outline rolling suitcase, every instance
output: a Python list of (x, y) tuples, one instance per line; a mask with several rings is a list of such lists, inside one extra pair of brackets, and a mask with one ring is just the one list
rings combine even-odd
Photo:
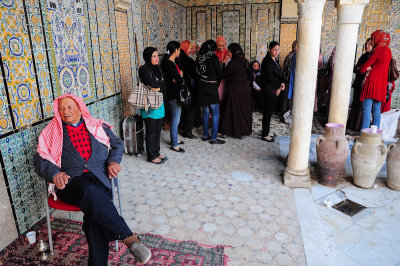
[(124, 147), (125, 153), (131, 155), (136, 154), (134, 155), (140, 156), (144, 153), (145, 149), (144, 144), (144, 125), (143, 120), (140, 116), (136, 115), (131, 115), (124, 119), (123, 124)]

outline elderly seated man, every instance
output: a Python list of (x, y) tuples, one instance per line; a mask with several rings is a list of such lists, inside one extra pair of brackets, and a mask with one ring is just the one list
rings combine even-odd
[(120, 163), (122, 159), (123, 151), (122, 141), (114, 135), (109, 124), (101, 120), (92, 117), (82, 99), (73, 94), (66, 94), (57, 98), (53, 103), (54, 117), (51, 121), (43, 130), (39, 138), (38, 149), (34, 159), (35, 170), (37, 174), (49, 182), (54, 183), (58, 190), (56, 194), (59, 198), (66, 202), (80, 207), (84, 214), (83, 229), (85, 233), (89, 247), (89, 265), (107, 265), (110, 241), (121, 240), (127, 246), (137, 262), (143, 264), (148, 262), (151, 257), (151, 252), (129, 228), (125, 221), (118, 213), (112, 201), (111, 178), (115, 178), (121, 169)]

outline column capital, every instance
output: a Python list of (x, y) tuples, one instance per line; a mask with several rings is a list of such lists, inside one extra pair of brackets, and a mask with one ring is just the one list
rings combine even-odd
[(363, 12), (365, 7), (369, 2), (369, 0), (338, 0), (336, 1), (337, 13), (338, 13), (337, 18), (337, 23), (340, 24), (360, 24), (362, 21)]
[(298, 5), (298, 13), (300, 20), (301, 18), (314, 19), (322, 19), (322, 16), (324, 7), (326, 0), (295, 0)]

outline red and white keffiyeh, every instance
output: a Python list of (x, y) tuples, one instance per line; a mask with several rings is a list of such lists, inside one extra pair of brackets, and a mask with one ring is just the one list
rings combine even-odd
[[(80, 110), (87, 129), (93, 135), (95, 139), (109, 148), (110, 148), (109, 138), (105, 132), (102, 125), (105, 124), (111, 128), (111, 125), (100, 119), (96, 119), (92, 117), (86, 105), (80, 97), (72, 94), (65, 94), (60, 96), (54, 100), (53, 105), (54, 116), (50, 123), (43, 129), (39, 137), (37, 150), (40, 157), (49, 161), (61, 168), (61, 159), (63, 144), (63, 130), (61, 117), (59, 111), (59, 103), (61, 99), (69, 97), (73, 99), (77, 104)], [(49, 185), (49, 191), (55, 189), (51, 189)]]

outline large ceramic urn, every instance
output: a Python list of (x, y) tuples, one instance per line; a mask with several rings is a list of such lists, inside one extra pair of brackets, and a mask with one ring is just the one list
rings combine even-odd
[(344, 169), (345, 163), (349, 154), (349, 144), (348, 139), (345, 135), (344, 124), (328, 123), (325, 126), (325, 131), (324, 135), (318, 137), (316, 144), (317, 157), (319, 177), (319, 182), (324, 185), (331, 186), (336, 186), (337, 181), (343, 169)]
[(387, 165), (387, 186), (395, 190), (400, 191), (400, 140), (396, 143), (389, 144), (388, 148)]
[(353, 178), (354, 184), (360, 187), (365, 188), (371, 188), (373, 185), (378, 174), (382, 168), (386, 158), (387, 152), (387, 147), (383, 143), (382, 134), (383, 130), (378, 130), (375, 134), (370, 127), (361, 131), (361, 136), (357, 139), (355, 141), (351, 154), (351, 161), (353, 172)]

